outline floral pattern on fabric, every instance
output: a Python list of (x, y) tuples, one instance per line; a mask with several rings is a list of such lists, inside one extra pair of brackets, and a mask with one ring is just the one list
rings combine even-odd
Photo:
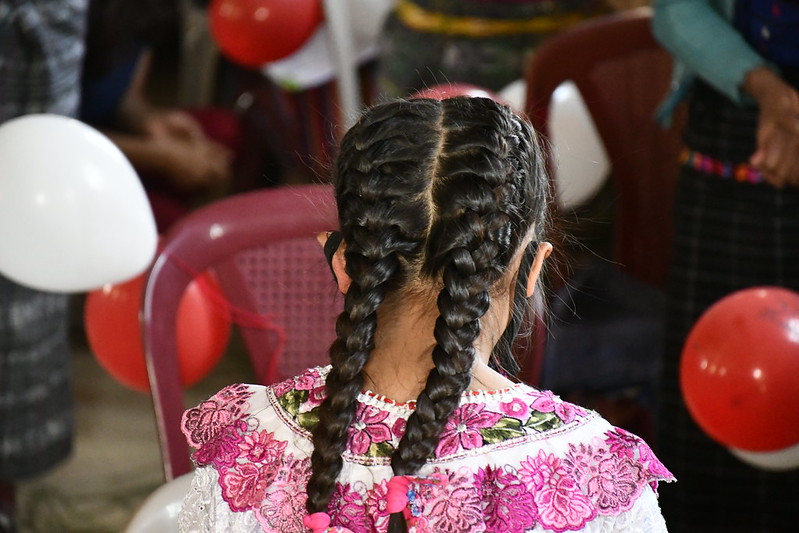
[[(598, 418), (580, 407), (564, 402), (550, 392), (520, 386), (508, 392), (466, 394), (443, 429), (432, 463), (410, 481), (407, 510), (409, 533), (522, 532), (537, 528), (558, 532), (578, 530), (599, 516), (616, 516), (631, 509), (648, 485), (657, 490), (657, 481), (674, 479), (648, 446), (635, 435), (604, 423), (607, 430), (590, 432), (578, 440), (563, 436)], [(216, 469), (221, 497), (233, 513), (251, 511), (264, 532), (304, 532), (306, 488), (310, 473), (309, 448), (300, 451), (296, 444), (309, 438), (307, 431), (317, 422), (316, 409), (324, 398), (325, 369), (313, 369), (298, 377), (262, 390), (273, 407), (261, 405), (253, 412), (249, 404), (257, 388), (232, 385), (183, 415), (183, 429), (190, 443), (196, 447), (195, 462)], [(366, 458), (389, 457), (402, 435), (413, 404), (398, 405), (364, 392), (359, 398), (354, 422), (350, 428), (345, 464), (349, 458), (362, 469), (375, 468), (367, 477), (344, 479), (337, 483), (328, 509), (332, 526), (358, 533), (385, 532), (390, 518), (386, 509), (387, 481), (391, 474), (388, 464), (371, 462)], [(263, 423), (264, 412), (273, 413), (286, 427)], [(560, 439), (560, 447), (543, 446), (551, 439)]]

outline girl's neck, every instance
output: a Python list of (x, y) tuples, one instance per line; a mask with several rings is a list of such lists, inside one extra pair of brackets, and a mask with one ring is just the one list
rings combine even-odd
[[(436, 316), (431, 313), (422, 313), (416, 312), (407, 311), (384, 316), (388, 313), (379, 313), (374, 350), (364, 369), (365, 377), (364, 387), (372, 392), (388, 398), (398, 403), (404, 403), (416, 399), (425, 386), (428, 374), (433, 369), (432, 353), (435, 343), (433, 332)], [(491, 321), (485, 321), (482, 333), (476, 344), (477, 352), (469, 390), (500, 390), (512, 385), (511, 381), (488, 367), (489, 355), (495, 343), (494, 327), (486, 327)]]

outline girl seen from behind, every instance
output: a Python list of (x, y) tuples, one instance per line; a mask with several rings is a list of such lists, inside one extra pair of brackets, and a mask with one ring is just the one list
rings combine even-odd
[(270, 386), (232, 385), (184, 414), (183, 429), (195, 451), (196, 472), (181, 513), (181, 531), (353, 532), (602, 531), (666, 531), (656, 498), (657, 481), (672, 481), (672, 476), (640, 438), (612, 426), (597, 414), (506, 377), (518, 370), (510, 349), (550, 246), (546, 241), (549, 188), (542, 155), (531, 127), (505, 107), (489, 99), (457, 97), (441, 101), (422, 99), (385, 103), (369, 110), (343, 138), (334, 171), (340, 230), (321, 237), (346, 304), (330, 352), (331, 366), (311, 369), (293, 379)]

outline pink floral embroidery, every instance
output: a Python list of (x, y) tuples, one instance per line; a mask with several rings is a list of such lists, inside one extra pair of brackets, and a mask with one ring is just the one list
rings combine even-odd
[(326, 396), (326, 388), (324, 380), (321, 380), (318, 371), (312, 370), (298, 377), (295, 384), (297, 390), (308, 390), (308, 398), (300, 408), (300, 412), (307, 412), (320, 405), (324, 400)]
[(337, 484), (335, 491), (331, 498), (331, 512), (332, 524), (346, 527), (356, 533), (374, 531), (370, 514), (366, 511), (365, 499), (367, 492), (366, 485), (362, 482), (356, 482), (354, 486), (348, 483), (343, 485)]
[(212, 399), (203, 402), (198, 406), (189, 410), (184, 413), (182, 426), (189, 442), (193, 446), (198, 448), (209, 442), (215, 440), (218, 434), (233, 421), (234, 417), (232, 412), (226, 409), (224, 405), (221, 405), (216, 401)]
[(405, 433), (407, 424), (407, 420), (402, 417), (398, 417), (392, 426), (392, 432), (395, 437), (399, 440)]
[(349, 448), (352, 453), (357, 454), (363, 454), (367, 452), (371, 444), (385, 442), (391, 440), (391, 429), (383, 422), (389, 415), (388, 411), (382, 411), (378, 408), (370, 405), (362, 404), (358, 404), (354, 422), (349, 429)]
[(310, 473), (310, 458), (296, 459), (292, 453), (285, 455), (275, 476), (267, 490), (265, 498), (256, 512), (256, 516), (266, 531), (305, 531), (301, 518), (306, 514), (305, 507), (307, 496), (305, 489)]
[(272, 386), (275, 396), (279, 398), (294, 389), (294, 379), (289, 379), (281, 382), (277, 383)]
[(305, 505), (307, 498), (305, 491), (289, 485), (279, 484), (275, 490), (269, 492), (257, 516), (263, 525), (272, 531), (283, 532), (305, 531), (301, 518), (306, 515)]
[(416, 489), (424, 505), (422, 515), (428, 522), (424, 530), (419, 522), (415, 523), (419, 530), (450, 533), (477, 532), (485, 531), (483, 519), (482, 504), (479, 492), (473, 481), (473, 477), (465, 467), (458, 472), (450, 473), (446, 482), (439, 484), (428, 483), (418, 484)]
[(468, 450), (481, 446), (484, 440), (478, 429), (489, 428), (495, 425), (502, 415), (498, 413), (486, 411), (484, 403), (468, 403), (455, 410), (446, 425), (441, 435), (436, 451), (436, 457), (442, 457), (456, 452), (462, 448)]
[(527, 403), (526, 403), (519, 398), (515, 398), (509, 402), (504, 402), (500, 403), (500, 408), (503, 413), (511, 417), (513, 417), (523, 421), (527, 419), (530, 412), (530, 408)]
[(560, 459), (541, 450), (537, 457), (522, 462), (522, 470), (520, 477), (530, 488), (535, 488), (534, 495), (534, 500), (538, 509), (540, 522), (545, 527), (561, 532), (570, 529), (578, 529), (594, 517), (596, 513), (589, 500), (579, 489)]
[(372, 490), (367, 492), (365, 503), (367, 514), (373, 521), (372, 530), (383, 531), (387, 529), (389, 518), (389, 514), (386, 508), (387, 480), (383, 480), (373, 486)]
[(254, 393), (250, 391), (247, 385), (243, 384), (235, 384), (224, 388), (212, 397), (217, 400), (222, 404), (226, 404), (228, 409), (236, 416), (246, 410), (248, 405), (247, 402)]
[(589, 478), (585, 484), (588, 495), (594, 503), (601, 514), (616, 514), (621, 511), (625, 511), (631, 508), (635, 498), (641, 493), (642, 481), (641, 466), (632, 462), (629, 458), (612, 455), (607, 455), (599, 463), (594, 470), (596, 474)]
[(246, 385), (238, 384), (224, 388), (208, 400), (203, 402), (198, 406), (184, 412), (182, 419), (182, 428), (191, 446), (198, 448), (216, 439), (223, 430), (246, 412), (247, 406), (247, 401), (253, 394)]
[(500, 469), (488, 467), (484, 469), (480, 469), (475, 477), (475, 481), (482, 493), (486, 526), (486, 531), (493, 532), (501, 532), (522, 533), (534, 527), (538, 518), (538, 512), (531, 493), (517, 476), (505, 473)]
[(272, 433), (265, 431), (257, 431), (245, 436), (243, 440), (239, 445), (239, 456), (249, 461), (258, 463), (271, 464), (275, 462), (283, 453), (287, 445), (287, 442), (277, 440)]
[(296, 377), (294, 381), (294, 385), (297, 390), (311, 390), (317, 387), (320, 380), (319, 379), (320, 376), (317, 370), (309, 370)]
[(267, 486), (275, 475), (269, 476), (263, 472), (255, 465), (251, 463), (243, 463), (238, 465), (233, 469), (228, 470), (219, 477), (219, 482), (222, 489), (223, 497), (233, 511), (243, 511), (260, 504), (263, 499)]
[(195, 461), (201, 465), (213, 464), (228, 467), (233, 466), (239, 453), (239, 444), (243, 439), (241, 431), (247, 426), (243, 420), (221, 428), (217, 434), (213, 436), (213, 440), (207, 442), (195, 452), (194, 457)]
[(605, 441), (609, 448), (610, 452), (631, 459), (635, 458), (635, 453), (639, 448), (640, 443), (642, 442), (640, 438), (629, 432), (620, 428), (614, 428), (613, 430), (609, 430), (605, 433), (606, 437)]
[(537, 397), (531, 405), (532, 409), (545, 413), (554, 412), (558, 418), (565, 423), (570, 423), (578, 416), (584, 416), (588, 413), (580, 407), (570, 403), (564, 402), (550, 391), (540, 391)]

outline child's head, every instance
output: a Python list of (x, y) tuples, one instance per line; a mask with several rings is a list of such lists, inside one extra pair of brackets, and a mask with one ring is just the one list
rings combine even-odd
[[(475, 357), (474, 343), (480, 332), (480, 320), (488, 310), (497, 291), (515, 290), (515, 301), (526, 299), (526, 273), (530, 268), (536, 241), (541, 241), (546, 224), (549, 187), (538, 142), (532, 128), (509, 109), (489, 99), (457, 97), (441, 101), (420, 99), (387, 103), (372, 108), (344, 135), (335, 166), (335, 187), (347, 274), (351, 281), (337, 328), (338, 338), (331, 348), (332, 369), (327, 379), (328, 400), (320, 407), (320, 422), (314, 431), (313, 473), (308, 487), (308, 511), (325, 511), (341, 466), (341, 456), (363, 384), (363, 369), (374, 345), (378, 306), (395, 295), (437, 301), (436, 344), (431, 355), (435, 365), (419, 397), (400, 446), (391, 458), (395, 475), (411, 474), (424, 464), (437, 445), (440, 432), (468, 386)], [(520, 325), (512, 318), (494, 351), (495, 365), (514, 370), (509, 346)]]

